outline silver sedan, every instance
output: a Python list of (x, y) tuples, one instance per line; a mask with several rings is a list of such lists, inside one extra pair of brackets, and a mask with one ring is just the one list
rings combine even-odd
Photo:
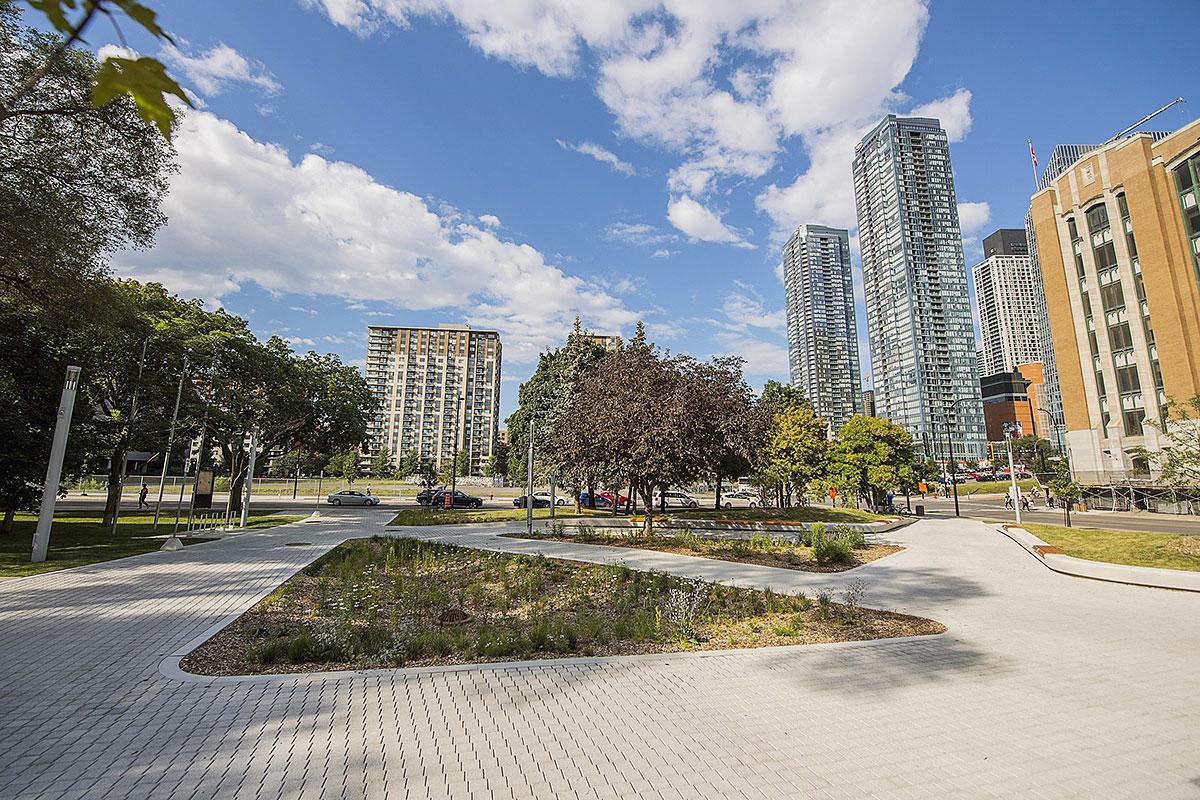
[(354, 490), (343, 490), (334, 493), (330, 493), (327, 497), (327, 503), (333, 505), (356, 505), (371, 506), (380, 504), (380, 499), (372, 495)]

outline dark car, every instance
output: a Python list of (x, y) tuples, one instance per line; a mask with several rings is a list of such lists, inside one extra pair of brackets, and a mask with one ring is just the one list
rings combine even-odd
[(418, 504), (423, 505), (430, 505), (434, 496), (446, 491), (446, 487), (443, 486), (430, 489), (424, 489), (417, 494), (415, 499)]
[[(546, 508), (550, 507), (550, 503), (549, 499), (535, 495), (533, 496), (533, 508)], [(527, 505), (527, 499), (524, 495), (513, 500), (513, 506), (520, 508), (525, 508)]]
[[(612, 505), (612, 501), (603, 495), (598, 493), (595, 497), (595, 508), (610, 508)], [(582, 507), (590, 507), (588, 501), (589, 496), (587, 492), (582, 492), (579, 496), (579, 501)]]
[(431, 507), (435, 509), (447, 507), (447, 497), (451, 498), (451, 508), (481, 508), (483, 504), (483, 499), (478, 497), (468, 495), (460, 491), (456, 490), (452, 492), (446, 491), (436, 492), (431, 499)]

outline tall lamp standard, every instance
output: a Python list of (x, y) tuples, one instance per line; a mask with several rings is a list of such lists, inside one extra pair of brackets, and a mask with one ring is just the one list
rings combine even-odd
[(948, 462), (948, 472), (952, 467), (955, 471), (951, 476), (951, 482), (955, 507), (955, 517), (961, 517), (957, 487), (957, 472), (954, 455), (950, 418), (960, 403), (975, 400), (969, 396), (953, 401), (949, 406), (949, 410), (943, 413), (946, 431), (949, 461)]

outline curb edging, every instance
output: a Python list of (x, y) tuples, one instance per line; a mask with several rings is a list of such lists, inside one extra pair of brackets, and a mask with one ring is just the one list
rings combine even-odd
[(1138, 586), (1196, 592), (1200, 592), (1200, 572), (1194, 572), (1109, 563), (1078, 558), (1064, 554), (1060, 549), (1045, 542), (1024, 528), (1015, 525), (1001, 524), (993, 526), (1038, 559), (1048, 568), (1058, 573), (1079, 577)]

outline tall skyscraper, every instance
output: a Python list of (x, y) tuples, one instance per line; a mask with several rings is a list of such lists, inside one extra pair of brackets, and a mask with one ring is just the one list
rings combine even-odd
[(441, 325), (437, 328), (369, 326), (366, 379), (380, 404), (380, 412), (368, 428), (369, 456), (374, 457), (384, 446), (398, 459), (414, 449), (422, 459), (431, 459), (440, 467), (451, 464), (456, 451), (469, 453), (471, 474), (479, 474), (497, 445), (501, 378), (501, 344), (497, 331), (473, 330), (466, 325)]
[(945, 440), (945, 420), (949, 416), (957, 457), (984, 458), (985, 436), (971, 312), (947, 136), (937, 119), (888, 116), (855, 147), (853, 168), (876, 407), (878, 415), (906, 427), (930, 456), (947, 457), (934, 443)]
[(983, 377), (1014, 371), (1016, 365), (1041, 361), (1041, 332), (1044, 307), (1041, 279), (1029, 256), (1025, 229), (1000, 229), (983, 240), (984, 260), (973, 267), (977, 312), (982, 342), (979, 374)]
[(792, 384), (803, 391), (819, 415), (826, 419), (835, 431), (852, 416), (861, 412), (861, 388), (848, 231), (816, 225), (799, 226), (783, 248), (782, 257), (787, 317), (790, 369)]
[(1200, 392), (1200, 204), (1200, 123), (1199, 119), (1169, 135), (1135, 134), (1087, 150), (1032, 198), (1031, 219), (1045, 291), (1071, 467), (1081, 481), (1093, 484), (1154, 477), (1154, 464), (1142, 454), (1163, 447), (1161, 429), (1168, 413), (1168, 399), (1185, 400)]

